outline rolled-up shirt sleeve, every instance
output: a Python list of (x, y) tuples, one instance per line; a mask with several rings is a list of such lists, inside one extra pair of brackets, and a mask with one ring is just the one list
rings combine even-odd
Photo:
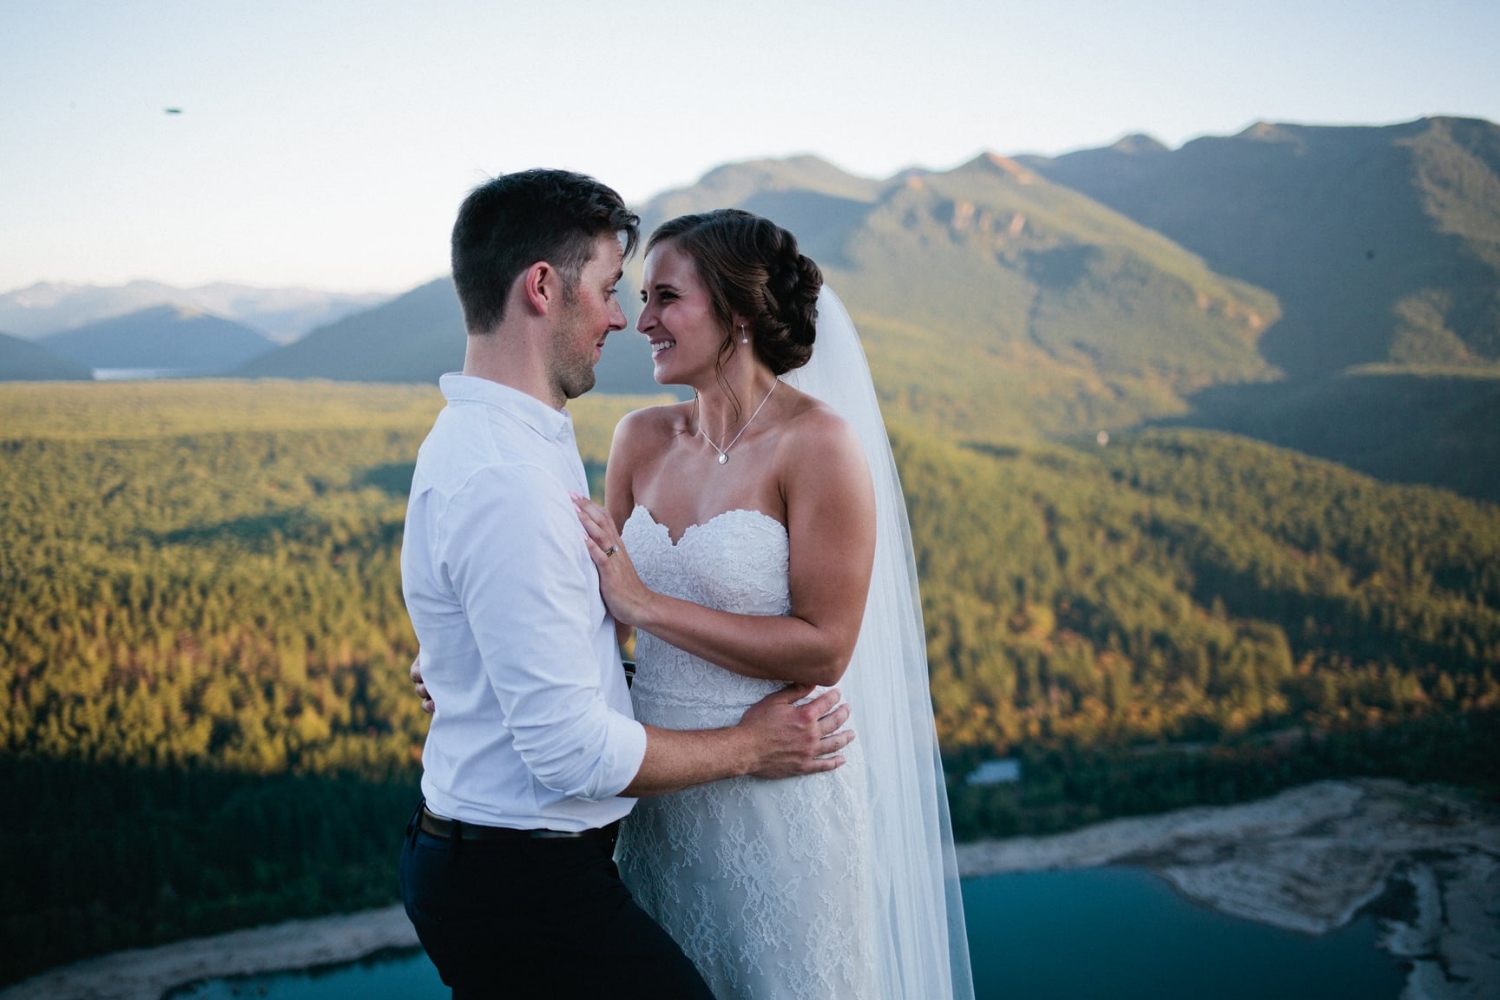
[(472, 629), (488, 680), (500, 705), (517, 753), (539, 783), (564, 796), (595, 800), (617, 795), (633, 780), (644, 758), (647, 737), (641, 724), (610, 707), (600, 685), (600, 652), (594, 647), (603, 606), (596, 572), (585, 548), (583, 531), (565, 486), (552, 474), (534, 464), (479, 470), (451, 500), (445, 520), (445, 565)]

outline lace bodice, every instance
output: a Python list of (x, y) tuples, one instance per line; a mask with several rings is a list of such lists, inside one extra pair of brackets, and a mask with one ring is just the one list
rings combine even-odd
[[(675, 544), (666, 526), (657, 523), (647, 508), (637, 505), (621, 534), (641, 578), (652, 590), (709, 607), (746, 614), (785, 615), (790, 609), (788, 573), (789, 549), (786, 528), (760, 511), (740, 509), (723, 512), (702, 525), (691, 525)], [(635, 697), (638, 721), (668, 728), (701, 728), (733, 725), (747, 707), (783, 685), (778, 682), (749, 678), (726, 671), (642, 632), (637, 635)]]
[[(639, 904), (680, 943), (720, 1000), (879, 1000), (872, 984), (870, 879), (863, 764), (857, 740), (845, 753), (850, 763), (833, 772), (786, 780), (732, 779), (640, 801), (623, 826), (618, 854), (621, 873)], [(688, 529), (676, 543), (645, 507), (636, 506), (621, 535), (643, 581), (654, 590), (711, 607), (746, 614), (781, 615), (789, 612), (789, 545), (785, 527), (766, 514), (750, 510), (729, 511)], [(735, 724), (747, 707), (783, 685), (733, 674), (645, 633), (637, 634), (637, 673), (632, 695), (638, 720), (676, 730)]]

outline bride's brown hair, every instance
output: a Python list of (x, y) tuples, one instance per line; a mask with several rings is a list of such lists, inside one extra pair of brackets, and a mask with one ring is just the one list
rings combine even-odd
[(817, 264), (799, 252), (795, 236), (769, 220), (735, 208), (677, 217), (659, 226), (648, 239), (647, 251), (668, 242), (691, 258), (728, 335), (718, 354), (720, 365), (737, 347), (739, 330), (733, 329), (734, 315), (744, 316), (756, 355), (778, 376), (806, 364), (811, 355), (816, 331), (816, 301), (824, 278)]

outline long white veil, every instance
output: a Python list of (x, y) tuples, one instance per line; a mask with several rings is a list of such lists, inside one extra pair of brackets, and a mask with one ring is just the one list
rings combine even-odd
[(871, 587), (862, 629), (849, 668), (839, 685), (852, 709), (868, 773), (878, 971), (881, 997), (909, 1000), (972, 1000), (974, 994), (950, 819), (930, 697), (925, 638), (909, 522), (899, 478), (866, 359), (851, 319), (838, 297), (825, 284), (819, 295), (816, 341), (810, 363), (782, 377), (789, 384), (827, 403), (854, 428), (865, 450), (875, 487), (877, 536)]

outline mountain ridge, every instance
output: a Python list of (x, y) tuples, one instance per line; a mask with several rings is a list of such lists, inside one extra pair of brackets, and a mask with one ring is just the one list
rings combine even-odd
[[(1411, 365), (1414, 379), (1436, 363), (1489, 372), (1489, 339), (1500, 341), (1500, 202), (1500, 127), (1475, 119), (1424, 119), (1390, 126), (1312, 126), (1257, 122), (1231, 137), (1202, 136), (1173, 151), (1151, 136), (1129, 133), (1108, 146), (1053, 158), (982, 153), (949, 170), (907, 168), (887, 178), (859, 177), (813, 155), (730, 163), (637, 206), (645, 231), (680, 213), (735, 206), (770, 217), (793, 231), (849, 306), (860, 328), (883, 405), (891, 412), (970, 440), (996, 442), (1079, 436), (1161, 422), (1231, 429), (1402, 478), (1375, 457), (1367, 430), (1378, 425), (1403, 438), (1392, 449), (1415, 460), (1419, 478), (1483, 497), (1494, 495), (1482, 477), (1455, 471), (1497, 459), (1483, 434), (1446, 450), (1441, 469), (1421, 457), (1418, 426), (1444, 429), (1490, 397), (1483, 379), (1462, 381), (1452, 396), (1430, 390), (1438, 383), (1396, 379), (1331, 381), (1354, 363)], [(237, 375), (429, 382), (462, 363), (462, 322), (451, 284), (440, 278), (376, 309), (353, 314), (236, 370)], [(609, 339), (598, 371), (600, 392), (656, 393), (644, 341), (627, 330)], [(1395, 425), (1382, 416), (1387, 391), (1447, 408), (1442, 413)], [(629, 261), (620, 301), (632, 321), (642, 258)], [(1299, 435), (1274, 410), (1290, 401), (1321, 429)], [(1172, 186), (1180, 175), (1191, 182), (1180, 199)], [(1357, 408), (1329, 410), (1325, 397)], [(1331, 419), (1345, 438), (1324, 434)]]
[(1478, 119), (1436, 117), (1384, 126), (1325, 126), (1258, 122), (1232, 137), (1198, 137), (1172, 152), (1115, 146), (1058, 156), (1020, 158), (1027, 167), (1098, 200), (1202, 256), (1216, 270), (1272, 291), (1283, 304), (1284, 320), (1263, 346), (1267, 360), (1294, 376), (1325, 376), (1354, 365), (1385, 362), (1487, 365), (1500, 358), (1500, 126)]
[[(1008, 436), (1080, 430), (1080, 420), (1061, 411), (1038, 419), (992, 401), (995, 385), (1039, 375), (1067, 396), (1089, 395), (1087, 425), (1128, 423), (1181, 410), (1177, 394), (1219, 381), (1267, 378), (1272, 373), (1256, 354), (1255, 342), (1279, 309), (1266, 293), (1218, 275), (1163, 237), (1008, 158), (984, 155), (948, 172), (908, 170), (886, 181), (857, 177), (813, 156), (726, 164), (706, 174), (700, 184), (664, 193), (638, 208), (646, 232), (671, 215), (720, 207), (740, 207), (765, 215), (792, 230), (856, 313), (868, 335), (871, 360), (886, 400), (924, 400), (916, 408), (959, 423), (963, 433)], [(461, 361), (462, 323), (452, 288), (442, 278), (379, 308), (349, 317), (235, 370), (238, 376), (320, 377), (388, 381), (429, 381)], [(597, 385), (602, 392), (655, 393), (644, 339), (623, 333), (609, 340)], [(945, 344), (936, 374), (916, 361), (936, 342)], [(626, 289), (639, 283), (640, 255), (627, 266)], [(634, 311), (633, 296), (623, 295), (627, 316)]]
[(274, 343), (260, 332), (242, 324), (192, 308), (173, 304), (162, 304), (41, 337), (35, 343), (54, 354), (95, 369), (106, 368), (164, 369), (196, 374), (215, 374), (274, 348)]
[(90, 368), (77, 362), (63, 358), (49, 351), (44, 347), (29, 340), (0, 332), (0, 382), (28, 381), (89, 380), (94, 377)]
[(0, 294), (0, 327), (28, 340), (158, 305), (173, 304), (202, 310), (250, 326), (277, 342), (291, 342), (311, 329), (392, 298), (388, 294), (332, 292), (296, 287), (267, 288), (230, 282), (218, 282), (182, 288), (158, 281), (138, 280), (114, 286), (52, 282), (38, 282)]

